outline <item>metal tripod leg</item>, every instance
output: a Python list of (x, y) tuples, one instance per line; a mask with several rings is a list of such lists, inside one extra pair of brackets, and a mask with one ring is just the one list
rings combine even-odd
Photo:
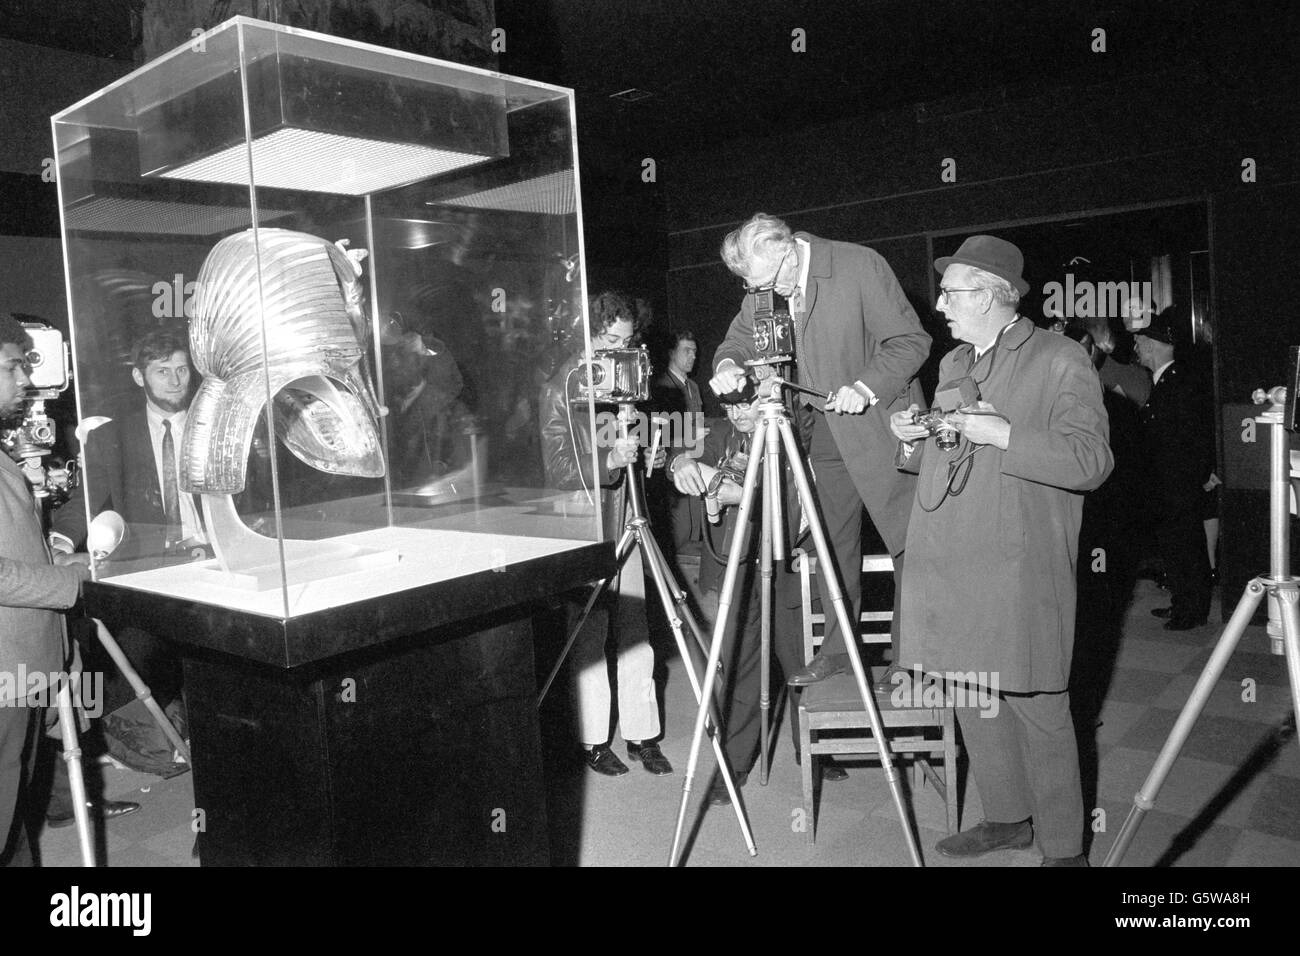
[(616, 550), (616, 568), (613, 574), (600, 582), (593, 590), (583, 610), (569, 633), (564, 647), (538, 695), (537, 706), (540, 709), (550, 688), (560, 671), (598, 599), (607, 592), (611, 584), (621, 572), (631, 553), (635, 538), (631, 527), (625, 529)]
[(156, 702), (149, 687), (144, 683), (132, 666), (116, 641), (99, 619), (92, 619), (95, 625), (98, 639), (121, 672), (169, 741), (175, 750), (183, 756), (186, 762), (192, 764), (189, 748), (163, 711)]
[[(644, 518), (634, 519), (634, 528), (645, 564), (649, 568), (684, 664), (690, 685), (699, 705), (703, 706), (708, 700), (704, 698), (681, 626), (682, 618), (674, 614), (674, 601), (668, 596), (681, 593), (670, 586), (671, 577), (666, 560)], [(710, 726), (706, 726), (718, 764), (749, 854), (753, 857), (757, 852), (752, 833), (734, 782), (734, 776), (726, 760), (718, 729), (721, 725), (716, 713), (710, 712)], [(678, 607), (691, 629), (698, 635), (699, 627), (685, 605), (682, 593), (682, 602)]]
[[(679, 862), (682, 837), (692, 784), (696, 771), (706, 718), (713, 693), (724, 633), (728, 622), (742, 555), (745, 550), (744, 541), (733, 540), (732, 549), (728, 559), (713, 632), (688, 760), (683, 779), (683, 789), (668, 864), (673, 867)], [(766, 432), (767, 420), (759, 420), (751, 447), (755, 450), (748, 463), (739, 507), (735, 538), (742, 538), (749, 522), (762, 457), (760, 440)]]
[(780, 437), (777, 430), (769, 427), (764, 434), (764, 448), (766, 475), (762, 491), (764, 499), (760, 565), (760, 756), (760, 784), (766, 786), (769, 778), (770, 742), (770, 670), (772, 629), (773, 559), (783, 559), (785, 550), (785, 533), (781, 494)]
[[(1134, 804), (1102, 865), (1108, 867), (1117, 866), (1126, 852), (1145, 813), (1154, 806), (1156, 797), (1211, 694), (1217, 682), (1268, 588), (1262, 578), (1256, 578), (1249, 582), (1202, 673), (1181, 712), (1152, 769), (1134, 799)], [(1293, 652), (1296, 644), (1294, 612), (1289, 623), (1286, 638)], [(1297, 687), (1293, 678), (1293, 697)]]
[[(859, 691), (877, 744), (878, 752), (905, 835), (912, 862), (916, 866), (923, 865), (898, 776), (878, 708), (863, 667), (855, 638), (857, 631), (850, 619), (837, 578), (834, 552), (830, 549), (815, 506), (815, 501), (791, 426), (787, 419), (778, 419), (776, 423), (786, 450), (804, 514), (808, 517), (809, 528), (822, 566), (828, 595), (845, 639), (844, 643)], [(805, 753), (802, 759), (811, 760), (811, 755)]]
[(60, 684), (57, 696), (57, 703), (63, 748), (62, 756), (67, 765), (73, 810), (84, 868), (96, 866), (81, 756), (72, 702), (71, 687), (72, 676), (64, 673), (60, 678)]

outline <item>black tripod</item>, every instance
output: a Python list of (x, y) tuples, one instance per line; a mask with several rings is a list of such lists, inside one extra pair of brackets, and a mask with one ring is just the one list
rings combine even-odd
[[(729, 555), (706, 669), (702, 700), (711, 700), (725, 633), (738, 580), (739, 567), (747, 546), (746, 536), (761, 467), (766, 467), (761, 506), (761, 621), (762, 660), (766, 663), (770, 654), (772, 561), (782, 559), (785, 551), (781, 496), (781, 451), (784, 446), (798, 495), (825, 577), (827, 592), (841, 630), (856, 682), (879, 749), (879, 754), (907, 839), (912, 862), (919, 867), (922, 863), (880, 715), (857, 648), (856, 633), (839, 586), (834, 552), (829, 547), (801, 455), (780, 390), (783, 385), (809, 392), (774, 375), (761, 381), (760, 418), (756, 424), (737, 517), (737, 532)], [(709, 709), (702, 702), (697, 715), (669, 863), (678, 864), (686, 813)], [(765, 719), (762, 732), (763, 766), (766, 770), (767, 729)]]
[(1286, 402), (1285, 389), (1276, 388), (1267, 393), (1258, 389), (1252, 397), (1256, 404), (1272, 406), (1255, 420), (1271, 427), (1270, 534), (1270, 575), (1253, 578), (1247, 586), (1145, 782), (1134, 798), (1134, 804), (1102, 865), (1112, 867), (1120, 864), (1146, 811), (1150, 810), (1223, 671), (1265, 594), (1268, 598), (1268, 630), (1273, 654), (1285, 655), (1294, 710), (1300, 727), (1300, 617), (1296, 611), (1300, 579), (1290, 575), (1289, 532), (1289, 477), (1288, 444), (1282, 406)]
[[(645, 510), (640, 480), (634, 461), (625, 466), (627, 494), (632, 510), (616, 549), (617, 561), (615, 572), (597, 585), (569, 634), (565, 645), (538, 697), (539, 709), (595, 605), (622, 571), (637, 546), (645, 566), (649, 570), (671, 628), (693, 692), (700, 705), (701, 713), (709, 717), (709, 734), (747, 848), (751, 856), (757, 853), (749, 825), (740, 804), (732, 773), (726, 761), (720, 740), (715, 730), (718, 726), (717, 714), (711, 703), (704, 698), (683, 631), (683, 622), (688, 627), (702, 652), (706, 647), (702, 631), (690, 611), (685, 592), (679, 587), (653, 534)], [(628, 437), (630, 421), (636, 413), (633, 404), (621, 404), (619, 413), (620, 433), (623, 438)], [(709, 662), (712, 667), (719, 667), (716, 657)], [(711, 679), (705, 686), (712, 688)]]

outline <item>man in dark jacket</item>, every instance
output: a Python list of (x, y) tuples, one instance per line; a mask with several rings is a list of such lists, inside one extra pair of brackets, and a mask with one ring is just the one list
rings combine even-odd
[[(62, 619), (57, 611), (71, 607), (78, 598), (81, 582), (89, 577), (87, 554), (60, 556), (56, 567), (42, 533), (40, 512), (21, 469), (6, 454), (0, 454), (0, 865), (32, 866), (26, 818), (32, 810), (26, 803), (32, 767), (43, 722), (44, 708), (52, 703), (54, 677), (65, 670), (66, 650)], [(0, 418), (9, 419), (21, 413), (26, 389), (30, 384), (26, 355), (33, 345), (25, 330), (11, 315), (0, 315)]]
[(1203, 527), (1202, 501), (1213, 470), (1213, 427), (1208, 384), (1198, 380), (1189, 366), (1175, 360), (1173, 317), (1176, 313), (1171, 307), (1153, 318), (1148, 326), (1134, 330), (1139, 361), (1153, 373), (1154, 385), (1141, 413), (1142, 445), (1148, 466), (1147, 501), (1154, 513), (1156, 539), (1171, 594), (1171, 607), (1154, 609), (1155, 616), (1168, 618), (1165, 629), (1180, 631), (1206, 624), (1211, 602), (1211, 579)]
[[(792, 232), (782, 220), (759, 213), (724, 239), (721, 254), (728, 268), (742, 280), (747, 293), (715, 358), (711, 387), (719, 396), (740, 389), (745, 375), (744, 362), (757, 357), (752, 338), (756, 292), (770, 289), (787, 298), (795, 325), (796, 376), (800, 383), (834, 395), (826, 404), (804, 395), (798, 401), (810, 408), (802, 440), (808, 452), (826, 532), (834, 551), (851, 620), (856, 620), (860, 601), (861, 517), (863, 504), (895, 562), (896, 579), (902, 579), (902, 559), (914, 480), (893, 467), (894, 442), (889, 431), (889, 414), (923, 398), (916, 375), (929, 353), (930, 342), (886, 260), (869, 248)], [(822, 650), (810, 666), (789, 677), (799, 687), (848, 670), (848, 661), (837, 619), (829, 621)], [(819, 575), (823, 606), (830, 606), (823, 575)], [(894, 631), (895, 665), (898, 653), (897, 624)], [(892, 686), (886, 674), (884, 688)]]
[[(187, 337), (179, 330), (157, 329), (141, 337), (133, 346), (131, 375), (143, 399), (137, 407), (91, 431), (86, 439), (84, 478), (69, 501), (52, 513), (51, 540), (57, 551), (70, 552), (85, 544), (87, 509), (91, 518), (109, 509), (118, 512), (127, 524), (128, 533), (113, 560), (141, 560), (149, 564), (192, 560), (192, 549), (207, 545), (197, 497), (180, 490), (181, 454), (194, 390)], [(184, 771), (187, 765), (173, 761), (171, 745), (136, 698), (134, 690), (116, 667), (103, 660), (106, 673), (104, 733), (111, 755), (134, 770), (168, 776)], [(182, 722), (182, 669), (179, 655), (170, 643), (133, 624), (124, 624), (113, 633), (131, 664), (175, 722)], [(101, 652), (96, 646), (88, 652), (93, 662)]]
[[(979, 389), (979, 402), (946, 417), (961, 438), (954, 448), (941, 448), (910, 410), (894, 413), (889, 426), (903, 444), (899, 455), (920, 474), (907, 537), (908, 571), (902, 582), (903, 659), (949, 682), (986, 821), (939, 842), (937, 849), (946, 856), (971, 857), (999, 849), (1030, 846), (1036, 832), (1046, 865), (1087, 866), (1082, 850), (1084, 808), (1068, 689), (1075, 624), (1077, 548), (1084, 492), (1100, 486), (1113, 468), (1100, 381), (1080, 344), (1038, 328), (1015, 311), (1021, 295), (1028, 291), (1020, 249), (994, 236), (974, 236), (934, 265), (942, 274), (937, 309), (945, 315), (954, 338), (964, 343), (945, 356), (940, 369), (940, 385), (965, 377)], [(956, 690), (978, 697), (980, 707), (961, 707)]]
[[(625, 467), (636, 460), (638, 443), (635, 436), (602, 444), (602, 436), (614, 433), (611, 409), (597, 413), (598, 433), (592, 436), (589, 405), (579, 398), (578, 379), (583, 373), (583, 354), (578, 351), (560, 366), (543, 387), (540, 400), (541, 439), (547, 486), (592, 498), (601, 496), (605, 536), (617, 540), (623, 529)], [(634, 551), (621, 574), (621, 593), (614, 602), (619, 618), (618, 688), (620, 725), (630, 759), (641, 761), (646, 770), (659, 776), (673, 771), (656, 742), (661, 730), (654, 675), (654, 658), (645, 617), (643, 572), (639, 552)], [(585, 762), (594, 772), (610, 776), (625, 774), (628, 769), (609, 747), (612, 698), (605, 655), (608, 616), (600, 611), (592, 613), (571, 652)], [(606, 292), (591, 299), (592, 350), (629, 348), (636, 335), (634, 306), (622, 293)]]
[[(697, 441), (702, 422), (703, 406), (699, 386), (689, 377), (697, 358), (697, 345), (694, 334), (688, 330), (679, 330), (673, 335), (674, 342), (665, 371), (656, 377), (652, 385), (651, 406), (654, 412), (666, 416), (667, 424), (663, 442), (669, 458)], [(647, 490), (656, 505), (655, 518), (661, 529), (661, 542), (671, 537), (672, 556), (698, 552), (702, 540), (703, 514), (700, 499), (680, 494), (656, 473), (652, 478)]]

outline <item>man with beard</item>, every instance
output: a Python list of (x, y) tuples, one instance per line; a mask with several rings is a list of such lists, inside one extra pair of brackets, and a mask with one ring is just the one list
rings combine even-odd
[(55, 546), (78, 544), (78, 535), (84, 533), (84, 513), (80, 496), (88, 490), (92, 516), (110, 508), (120, 513), (131, 531), (115, 560), (186, 552), (192, 546), (206, 542), (194, 496), (180, 492), (180, 456), (193, 389), (188, 344), (183, 334), (164, 329), (150, 332), (137, 342), (132, 352), (132, 378), (145, 395), (143, 406), (92, 431), (87, 439), (86, 474), (77, 494), (54, 515)]
[[(0, 455), (0, 679), (0, 743), (0, 865), (33, 865), (27, 829), (27, 792), (44, 710), (28, 693), (33, 675), (63, 672), (66, 657), (63, 627), (58, 610), (69, 608), (78, 598), (81, 581), (89, 577), (86, 555), (58, 556), (56, 567), (43, 537), (39, 510), (23, 472), (7, 455)], [(21, 413), (26, 389), (29, 385), (27, 354), (33, 345), (24, 328), (10, 315), (0, 315), (0, 418), (10, 420)], [(27, 674), (20, 690), (18, 675)]]
[[(145, 397), (142, 406), (93, 430), (86, 438), (84, 478), (69, 502), (53, 513), (51, 541), (56, 550), (70, 551), (84, 543), (86, 511), (83, 495), (89, 495), (91, 516), (110, 509), (119, 513), (129, 527), (127, 537), (113, 556), (114, 560), (190, 560), (192, 549), (207, 544), (195, 497), (180, 490), (180, 457), (193, 389), (188, 343), (183, 333), (161, 328), (144, 335), (132, 349), (132, 378)], [(105, 683), (105, 733), (111, 755), (134, 769), (170, 777), (185, 767), (171, 762), (171, 748), (117, 669), (108, 666)], [(134, 667), (153, 692), (156, 701), (175, 717), (180, 702), (181, 666), (176, 654), (167, 643), (136, 627), (122, 627), (114, 635)]]

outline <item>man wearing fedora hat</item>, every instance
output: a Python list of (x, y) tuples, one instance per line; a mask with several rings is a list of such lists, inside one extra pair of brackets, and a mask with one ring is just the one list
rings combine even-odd
[(986, 821), (939, 842), (937, 849), (946, 856), (971, 857), (1000, 849), (1030, 846), (1036, 834), (1046, 865), (1087, 865), (1082, 850), (1084, 814), (1076, 743), (1067, 692), (1074, 638), (1077, 548), (1084, 492), (1100, 486), (1114, 466), (1100, 384), (1086, 351), (1074, 340), (1040, 329), (1016, 312), (1020, 296), (1028, 291), (1020, 249), (991, 235), (966, 239), (955, 255), (935, 260), (942, 277), (937, 305), (959, 344), (940, 363), (940, 383), (969, 378), (979, 391), (979, 400), (946, 417), (962, 438), (953, 448), (940, 448), (908, 409), (890, 416), (903, 467), (920, 473), (906, 541), (907, 565), (901, 602), (903, 658), (926, 672), (963, 685), (982, 701), (997, 693), (995, 706), (957, 710)]
[(1209, 388), (1198, 382), (1191, 368), (1175, 360), (1174, 328), (1177, 311), (1172, 305), (1133, 331), (1139, 362), (1153, 372), (1154, 383), (1149, 398), (1141, 410), (1142, 440), (1150, 476), (1148, 500), (1154, 523), (1158, 551), (1164, 566), (1171, 597), (1170, 607), (1153, 609), (1154, 615), (1168, 619), (1164, 625), (1167, 630), (1188, 630), (1206, 623), (1211, 603), (1211, 574), (1204, 539), (1202, 499), (1214, 468)]
[[(752, 337), (757, 291), (773, 290), (787, 299), (795, 326), (795, 380), (834, 396), (826, 402), (800, 394), (797, 419), (815, 482), (824, 527), (837, 562), (851, 621), (857, 618), (860, 595), (861, 515), (864, 504), (877, 531), (893, 558), (898, 581), (914, 479), (893, 468), (894, 443), (888, 428), (889, 413), (922, 399), (916, 374), (929, 354), (930, 341), (886, 260), (870, 248), (792, 232), (782, 220), (759, 212), (725, 238), (720, 253), (729, 270), (741, 279), (747, 293), (716, 355), (710, 387), (719, 396), (740, 390), (745, 380), (745, 361), (756, 357)], [(811, 665), (787, 678), (794, 687), (810, 684), (848, 670), (845, 644), (832, 614), (820, 653)], [(823, 605), (830, 607), (823, 575), (818, 575)]]

